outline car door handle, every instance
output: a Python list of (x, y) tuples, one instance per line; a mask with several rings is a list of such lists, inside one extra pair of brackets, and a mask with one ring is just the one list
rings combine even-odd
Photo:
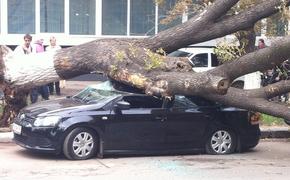
[(156, 116), (155, 119), (158, 120), (163, 121), (167, 119), (167, 117), (161, 116)]
[(204, 117), (206, 118), (210, 118), (212, 116), (205, 114)]
[(161, 116), (156, 116), (155, 119), (158, 120), (162, 120), (164, 118)]

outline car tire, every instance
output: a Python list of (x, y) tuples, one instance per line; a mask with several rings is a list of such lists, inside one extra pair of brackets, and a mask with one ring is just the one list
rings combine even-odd
[(234, 152), (237, 146), (237, 140), (236, 136), (234, 132), (228, 129), (219, 129), (211, 133), (206, 143), (206, 153), (210, 154), (219, 155), (225, 154), (229, 154)]
[(284, 119), (284, 122), (288, 125), (290, 126), (290, 120), (288, 120)]
[(92, 130), (85, 128), (76, 128), (69, 132), (64, 141), (63, 146), (63, 152), (66, 158), (73, 160), (83, 160), (88, 159), (94, 156), (97, 152), (98, 143), (98, 139), (96, 135)]

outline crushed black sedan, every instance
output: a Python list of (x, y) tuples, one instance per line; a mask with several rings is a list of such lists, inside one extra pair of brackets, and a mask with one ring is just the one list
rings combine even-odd
[(260, 133), (259, 124), (251, 121), (251, 115), (248, 111), (231, 107), (225, 107), (214, 102), (208, 101), (199, 97), (194, 97), (176, 96), (172, 99), (167, 99), (141, 94), (118, 91), (111, 89), (98, 88), (103, 86), (93, 85), (86, 88), (82, 91), (74, 96), (61, 99), (40, 102), (24, 108), (18, 115), (13, 124), (14, 140), (18, 145), (31, 150), (52, 152), (58, 154), (62, 153), (69, 159), (81, 160), (91, 158), (97, 155), (100, 157), (111, 154), (151, 154), (205, 152), (211, 154), (227, 154), (244, 150), (255, 147), (259, 143)]

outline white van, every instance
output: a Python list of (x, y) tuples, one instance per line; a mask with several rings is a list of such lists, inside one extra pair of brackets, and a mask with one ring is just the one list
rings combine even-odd
[[(168, 55), (168, 56), (175, 57), (187, 57), (192, 66), (192, 69), (196, 72), (201, 72), (209, 70), (214, 68), (220, 64), (217, 57), (214, 53), (214, 48), (212, 47), (204, 47), (188, 46), (190, 47), (182, 48), (169, 54)], [(255, 79), (259, 79), (257, 81), (252, 79), (254, 78), (250, 73), (249, 75), (243, 76), (238, 78), (234, 80), (231, 86), (234, 87), (244, 89), (242, 88), (250, 89), (259, 88), (260, 84), (259, 77), (255, 77)], [(246, 78), (249, 83), (247, 83), (247, 87), (243, 87), (245, 86), (245, 82)]]

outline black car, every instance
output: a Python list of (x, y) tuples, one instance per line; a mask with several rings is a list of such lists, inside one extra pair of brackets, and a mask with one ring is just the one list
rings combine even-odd
[(225, 107), (214, 102), (208, 101), (199, 97), (195, 97), (175, 96), (173, 99), (150, 96), (143, 94), (131, 93), (102, 88), (105, 86), (90, 86), (74, 96), (61, 99), (40, 102), (24, 108), (18, 115), (13, 124), (14, 140), (17, 144), (31, 150), (52, 152), (58, 154), (62, 153), (69, 159), (87, 159), (97, 155), (100, 157), (110, 154), (148, 154), (189, 153), (197, 151), (212, 154), (227, 154), (252, 148), (258, 144), (260, 135), (259, 124), (251, 122), (251, 115), (248, 111), (231, 107)]

